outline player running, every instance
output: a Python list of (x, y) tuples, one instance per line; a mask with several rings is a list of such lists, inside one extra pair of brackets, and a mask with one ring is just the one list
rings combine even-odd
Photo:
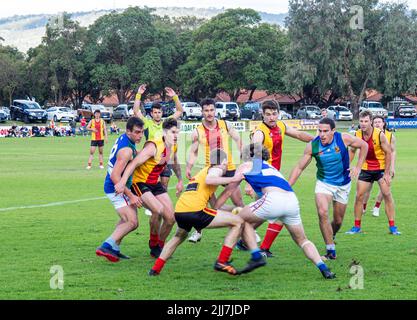
[[(378, 128), (383, 132), (391, 146), (392, 151), (391, 164), (391, 170), (392, 178), (394, 178), (395, 174), (396, 149), (396, 138), (391, 131), (387, 130), (387, 126), (386, 122), (384, 118), (380, 116), (374, 116), (372, 122), (374, 128)], [(380, 190), (378, 193), (376, 202), (373, 209), (372, 215), (375, 217), (379, 217), (380, 206), (383, 200), (383, 196)], [(369, 199), (373, 184), (371, 184), (370, 190), (365, 194), (364, 199), (363, 208), (363, 212), (365, 215), (367, 204)]]
[[(234, 275), (240, 274), (229, 261), (235, 244), (241, 233), (243, 221), (240, 217), (224, 210), (215, 210), (207, 208), (209, 201), (212, 207), (216, 207), (216, 201), (215, 192), (218, 186), (242, 181), (243, 176), (226, 177), (228, 161), (226, 153), (222, 150), (213, 150), (210, 154), (209, 161), (210, 165), (202, 169), (196, 176), (191, 179), (185, 191), (180, 197), (176, 205), (175, 212), (175, 216), (178, 226), (175, 236), (166, 244), (161, 254), (149, 272), (149, 276), (154, 276), (159, 275), (167, 260), (172, 256), (176, 249), (186, 238), (188, 234), (193, 227), (199, 230), (212, 228), (229, 227), (230, 229), (224, 240), (224, 244), (214, 266), (215, 270)], [(258, 267), (262, 266), (266, 264), (261, 255), (259, 249), (251, 254), (258, 259)]]
[[(374, 181), (378, 182), (380, 188), (385, 202), (385, 211), (387, 215), (389, 224), (389, 233), (395, 235), (401, 235), (395, 223), (395, 212), (394, 203), (391, 192), (390, 187), (392, 177), (391, 166), (392, 150), (387, 138), (380, 129), (372, 127), (372, 112), (365, 110), (359, 114), (360, 129), (356, 131), (356, 136), (365, 141), (368, 145), (368, 151), (366, 159), (358, 179), (354, 210), (355, 222), (350, 231), (346, 232), (348, 234), (356, 234), (361, 233), (361, 220), (363, 212), (363, 206), (364, 196)], [(350, 155), (353, 159), (356, 150), (350, 149)]]
[[(324, 118), (319, 121), (318, 130), (319, 136), (306, 146), (304, 153), (298, 164), (290, 174), (289, 183), (292, 187), (302, 173), (310, 163), (313, 157), (316, 161), (317, 171), (316, 175), (317, 179), (315, 190), (315, 199), (319, 221), (320, 228), (326, 247), (325, 259), (336, 259), (336, 249), (334, 238), (341, 227), (349, 199), (349, 195), (351, 187), (351, 179), (356, 179), (365, 160), (368, 148), (367, 144), (359, 138), (351, 136), (350, 134), (337, 132), (334, 119)], [(356, 166), (350, 169), (349, 148), (360, 148), (359, 158)], [(330, 224), (329, 213), (329, 207), (333, 202), (333, 220)]]
[(176, 145), (179, 132), (177, 119), (168, 118), (163, 123), (163, 134), (162, 138), (147, 141), (142, 149), (137, 156), (126, 168), (121, 180), (115, 187), (116, 193), (122, 193), (124, 185), (133, 172), (133, 182), (131, 190), (135, 195), (140, 196), (144, 204), (152, 213), (152, 215), (160, 215), (164, 218), (161, 228), (155, 234), (151, 228), (149, 244), (151, 257), (158, 257), (172, 228), (175, 223), (173, 204), (166, 190), (159, 181), (159, 177), (165, 168), (167, 164), (173, 160), (173, 169), (178, 179), (176, 188), (178, 197), (182, 191), (183, 185), (180, 166), (178, 162), (176, 150)]
[(106, 178), (104, 184), (104, 191), (118, 213), (120, 217), (120, 220), (111, 236), (107, 238), (99, 248), (97, 248), (96, 253), (98, 256), (102, 256), (113, 262), (117, 262), (121, 259), (128, 259), (129, 257), (122, 254), (119, 247), (122, 240), (126, 235), (138, 228), (137, 208), (141, 207), (142, 203), (141, 199), (130, 191), (132, 180), (130, 177), (124, 187), (123, 193), (117, 194), (115, 192), (114, 185), (118, 183), (127, 165), (137, 154), (136, 147), (136, 143), (140, 142), (143, 136), (143, 129), (144, 125), (143, 121), (132, 116), (127, 122), (126, 127), (126, 133), (120, 136), (116, 141), (110, 153)]
[[(236, 172), (236, 175), (243, 174), (245, 179), (260, 198), (256, 201), (246, 206), (239, 212), (239, 216), (245, 220), (243, 238), (250, 250), (256, 249), (256, 244), (253, 225), (259, 225), (266, 221), (273, 222), (279, 219), (285, 226), (291, 235), (295, 243), (300, 246), (307, 258), (315, 264), (322, 274), (325, 279), (332, 279), (336, 277), (322, 260), (314, 244), (306, 238), (301, 218), (298, 200), (292, 188), (279, 171), (268, 163), (269, 155), (268, 150), (252, 143), (245, 147), (242, 157), (244, 163), (240, 165)], [(256, 260), (251, 259), (248, 264), (240, 273), (252, 271), (257, 264)], [(223, 201), (222, 197), (217, 201)]]
[[(288, 126), (283, 121), (278, 120), (280, 108), (278, 103), (273, 100), (267, 100), (262, 103), (263, 122), (255, 129), (252, 139), (253, 143), (261, 145), (267, 149), (270, 155), (268, 162), (269, 164), (279, 171), (281, 167), (283, 148), (285, 135), (303, 142), (309, 142), (313, 140), (313, 136), (305, 132), (300, 131)], [(281, 231), (284, 225), (279, 221), (268, 224), (266, 234), (260, 247), (263, 254), (267, 257), (274, 257), (270, 249), (274, 241)], [(255, 193), (251, 190), (250, 185), (246, 185), (245, 191), (249, 196), (256, 197)], [(237, 246), (241, 249), (245, 250), (245, 246), (243, 242), (239, 241)]]

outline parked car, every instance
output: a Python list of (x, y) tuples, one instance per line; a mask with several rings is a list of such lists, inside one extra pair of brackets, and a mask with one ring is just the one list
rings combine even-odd
[(183, 108), (183, 114), (182, 119), (185, 120), (194, 119), (201, 120), (202, 118), (202, 108), (198, 103), (194, 102), (182, 102), (181, 104)]
[(92, 119), (94, 117), (93, 115), (95, 110), (100, 110), (101, 114), (101, 118), (107, 122), (108, 123), (110, 123), (112, 119), (112, 115), (103, 105), (83, 104), (81, 109), (77, 110), (78, 119), (80, 119), (83, 115), (87, 121)]
[(278, 119), (281, 120), (285, 120), (292, 119), (292, 116), (290, 114), (283, 110), (280, 110), (279, 112)]
[(262, 110), (261, 103), (257, 102), (247, 102), (241, 109), (241, 114), (240, 118), (243, 119), (258, 120), (262, 120)]
[(8, 116), (4, 110), (0, 109), (0, 122), (6, 122), (8, 120)]
[(321, 117), (321, 111), (319, 107), (314, 105), (306, 105), (308, 106), (303, 106), (300, 108), (299, 109), (296, 114), (296, 118), (301, 119), (320, 119)]
[(163, 114), (162, 117), (165, 118), (166, 118), (174, 114), (176, 110), (175, 103), (174, 101), (169, 101), (171, 102), (159, 102), (162, 106), (162, 110)]
[(328, 114), (330, 113), (328, 112), (333, 112), (335, 115), (334, 119), (337, 120), (353, 120), (353, 114), (347, 107), (335, 105), (327, 108)]
[(29, 123), (35, 121), (40, 121), (46, 124), (47, 120), (47, 115), (46, 111), (42, 109), (38, 103), (33, 101), (27, 100), (14, 100), (12, 105), (10, 114), (13, 121), (19, 119), (26, 123)]
[(416, 108), (411, 104), (404, 104), (397, 106), (397, 107), (394, 112), (394, 117), (397, 118), (411, 117), (413, 118), (417, 116)]
[(370, 101), (366, 100), (362, 102), (362, 103), (359, 110), (361, 112), (365, 110), (369, 110), (374, 116), (377, 115), (386, 118), (388, 117), (388, 111), (383, 107), (382, 103), (375, 101)]
[(74, 119), (75, 117), (71, 109), (67, 107), (52, 107), (46, 110), (48, 120), (54, 120), (54, 122), (63, 121), (68, 121), (68, 122)]
[(235, 121), (240, 118), (240, 110), (238, 105), (234, 102), (218, 102), (215, 104), (216, 110), (216, 115), (218, 119), (230, 119), (234, 121)]
[(120, 104), (114, 109), (113, 114), (113, 119), (120, 119), (124, 120), (129, 118), (129, 117), (133, 116), (133, 106), (129, 106), (128, 104)]
[(5, 106), (1, 107), (0, 106), (0, 110), (3, 110), (6, 114), (7, 116), (7, 120), (11, 120), (10, 111), (11, 110), (7, 107), (3, 107)]

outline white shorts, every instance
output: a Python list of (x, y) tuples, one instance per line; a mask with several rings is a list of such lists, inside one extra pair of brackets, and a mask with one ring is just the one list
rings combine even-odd
[(333, 200), (342, 204), (347, 204), (349, 200), (349, 195), (351, 187), (351, 183), (350, 182), (347, 184), (343, 186), (335, 186), (318, 180), (316, 184), (315, 191), (316, 195), (318, 193), (331, 195), (333, 198)]
[(279, 220), (288, 225), (297, 225), (302, 223), (300, 212), (299, 203), (295, 193), (291, 192), (268, 192), (263, 195), (259, 200), (250, 204), (249, 205), (252, 211), (255, 215), (261, 219), (266, 220), (271, 223), (273, 223)]
[(106, 193), (107, 197), (109, 198), (113, 205), (116, 210), (130, 205), (130, 203), (129, 199), (126, 195), (122, 194), (110, 193)]

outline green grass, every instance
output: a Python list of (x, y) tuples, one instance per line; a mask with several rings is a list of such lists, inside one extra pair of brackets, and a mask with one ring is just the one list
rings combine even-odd
[[(147, 274), (153, 263), (147, 246), (149, 230), (148, 217), (140, 210), (140, 226), (137, 231), (127, 236), (122, 244), (123, 252), (131, 256), (131, 260), (113, 264), (95, 256), (95, 249), (112, 231), (118, 217), (108, 199), (103, 199), (53, 206), (5, 211), (1, 209), (66, 201), (104, 197), (103, 189), (104, 171), (97, 168), (97, 157), (91, 171), (85, 171), (89, 142), (86, 137), (63, 138), (0, 139), (0, 205), (2, 253), (0, 257), (0, 299), (260, 299), (417, 299), (417, 289), (415, 264), (417, 260), (415, 200), (417, 130), (402, 130), (397, 133), (398, 160), (393, 192), (397, 210), (396, 222), (403, 235), (395, 237), (388, 234), (388, 225), (382, 209), (380, 218), (373, 218), (369, 211), (363, 218), (364, 234), (353, 236), (343, 234), (353, 225), (354, 183), (344, 224), (337, 238), (338, 259), (329, 263), (338, 278), (333, 281), (324, 281), (315, 266), (305, 259), (300, 249), (295, 246), (285, 229), (270, 249), (278, 256), (268, 260), (267, 266), (247, 275), (235, 277), (213, 271), (212, 266), (219, 252), (226, 229), (206, 230), (199, 244), (184, 243), (166, 265), (161, 276), (150, 278)], [(295, 186), (307, 235), (323, 253), (324, 247), (314, 203), (315, 166), (313, 162)], [(302, 153), (305, 144), (287, 138), (283, 158), (283, 173), (287, 176)], [(350, 264), (355, 260), (364, 268), (364, 290), (350, 290)], [(59, 264), (64, 270), (64, 290), (50, 290), (50, 267)], [(242, 267), (248, 259), (248, 253), (236, 251), (233, 254), (235, 266)], [(111, 136), (110, 143), (105, 146), (106, 159), (116, 136)], [(377, 191), (375, 187), (368, 207), (372, 206)], [(266, 224), (260, 228), (260, 235), (264, 234)], [(171, 179), (173, 187), (177, 179)], [(171, 189), (172, 200), (176, 196)]]

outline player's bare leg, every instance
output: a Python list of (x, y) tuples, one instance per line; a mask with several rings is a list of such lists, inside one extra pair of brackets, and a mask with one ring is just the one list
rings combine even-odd
[(163, 219), (163, 221), (159, 231), (159, 245), (162, 249), (175, 223), (174, 210), (174, 208), (171, 200), (168, 194), (169, 193), (164, 193), (157, 196), (156, 197), (157, 200), (162, 204), (163, 208), (161, 215), (162, 215)]
[(99, 159), (100, 169), (104, 169), (103, 163), (103, 159), (104, 147), (99, 147)]
[(95, 150), (96, 152), (96, 147), (92, 146), (90, 148), (90, 153), (88, 161), (87, 169), (91, 169), (92, 163), (94, 156)]
[(394, 202), (390, 188), (390, 186), (386, 183), (384, 179), (380, 179), (378, 182), (383, 198), (385, 202), (385, 210), (388, 220), (390, 233), (395, 235), (399, 235), (401, 234), (397, 229), (395, 225), (395, 211)]
[(363, 204), (365, 193), (369, 190), (371, 183), (360, 180), (358, 180), (357, 185), (355, 201), (354, 208), (354, 215), (355, 219), (354, 226), (352, 227), (350, 231), (346, 232), (348, 234), (357, 234), (361, 232), (361, 220), (363, 212)]

